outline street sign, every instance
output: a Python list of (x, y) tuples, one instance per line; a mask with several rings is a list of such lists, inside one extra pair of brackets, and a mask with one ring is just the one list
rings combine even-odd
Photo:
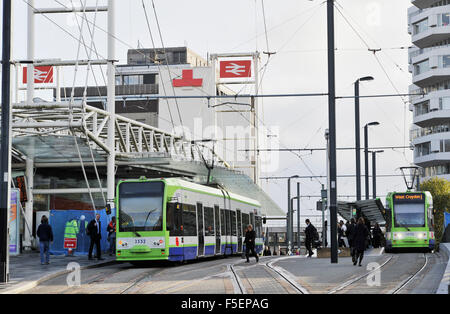
[(65, 238), (64, 241), (64, 249), (76, 249), (77, 245), (77, 239), (75, 238)]
[[(34, 69), (34, 79), (36, 84), (46, 84), (53, 83), (53, 80), (54, 70), (52, 66), (36, 66)], [(27, 84), (27, 67), (23, 67), (23, 84)]]
[(251, 67), (252, 61), (250, 60), (229, 60), (227, 61), (221, 61), (220, 64), (220, 78), (250, 78), (252, 75)]

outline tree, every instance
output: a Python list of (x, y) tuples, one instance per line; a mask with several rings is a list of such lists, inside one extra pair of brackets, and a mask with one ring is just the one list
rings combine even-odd
[(422, 191), (429, 191), (432, 195), (433, 199), (434, 217), (434, 223), (436, 243), (437, 248), (443, 235), (444, 212), (450, 212), (450, 181), (440, 178), (434, 177), (424, 182), (423, 181), (420, 187)]

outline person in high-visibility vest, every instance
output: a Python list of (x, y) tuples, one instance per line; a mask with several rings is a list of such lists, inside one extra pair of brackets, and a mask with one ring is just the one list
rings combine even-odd
[(71, 248), (68, 248), (68, 256), (71, 255), (73, 256), (74, 250), (76, 249), (77, 235), (79, 231), (78, 224), (77, 220), (75, 218), (71, 220), (66, 222), (64, 233), (64, 242), (70, 242), (75, 244), (75, 247)]

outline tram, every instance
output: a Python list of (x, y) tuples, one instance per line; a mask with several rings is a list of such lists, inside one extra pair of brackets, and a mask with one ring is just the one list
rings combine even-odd
[(185, 180), (174, 178), (150, 179), (143, 177), (137, 180), (123, 180), (118, 183), (116, 193), (117, 224), (116, 249), (116, 261), (153, 261), (157, 260), (184, 261), (198, 259), (205, 257), (230, 255), (245, 252), (245, 229), (249, 224), (253, 224), (256, 234), (255, 249), (258, 254), (263, 250), (261, 206), (258, 202), (249, 198), (228, 192), (226, 190), (197, 184)]
[(422, 192), (411, 192), (399, 193), (393, 192), (388, 194), (386, 198), (386, 252), (392, 252), (393, 250), (403, 248), (408, 249), (412, 248), (423, 249), (427, 251), (433, 250), (435, 245), (435, 240), (433, 220), (433, 202), (431, 193), (427, 191)]

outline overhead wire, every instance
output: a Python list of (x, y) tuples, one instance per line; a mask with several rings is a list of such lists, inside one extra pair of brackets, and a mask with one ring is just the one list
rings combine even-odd
[[(404, 106), (403, 132), (399, 130), (399, 129), (394, 121), (392, 121), (391, 117), (383, 111), (386, 115), (393, 123), (392, 123), (397, 130), (403, 137), (404, 144), (406, 147), (406, 131), (405, 133), (406, 125), (406, 111), (407, 101), (403, 97), (396, 86), (383, 65), (379, 59), (376, 53), (381, 50), (377, 49), (372, 49), (371, 47), (364, 38), (352, 24), (349, 20), (339, 8), (336, 4), (339, 4), (340, 7), (343, 8), (340, 4), (335, 1), (335, 7), (336, 9), (350, 28), (352, 29), (357, 36), (364, 44), (368, 50), (372, 52), (374, 57), (391, 85), (399, 96), (400, 96)], [(406, 161), (407, 159), (406, 154), (404, 150), (404, 157)]]

